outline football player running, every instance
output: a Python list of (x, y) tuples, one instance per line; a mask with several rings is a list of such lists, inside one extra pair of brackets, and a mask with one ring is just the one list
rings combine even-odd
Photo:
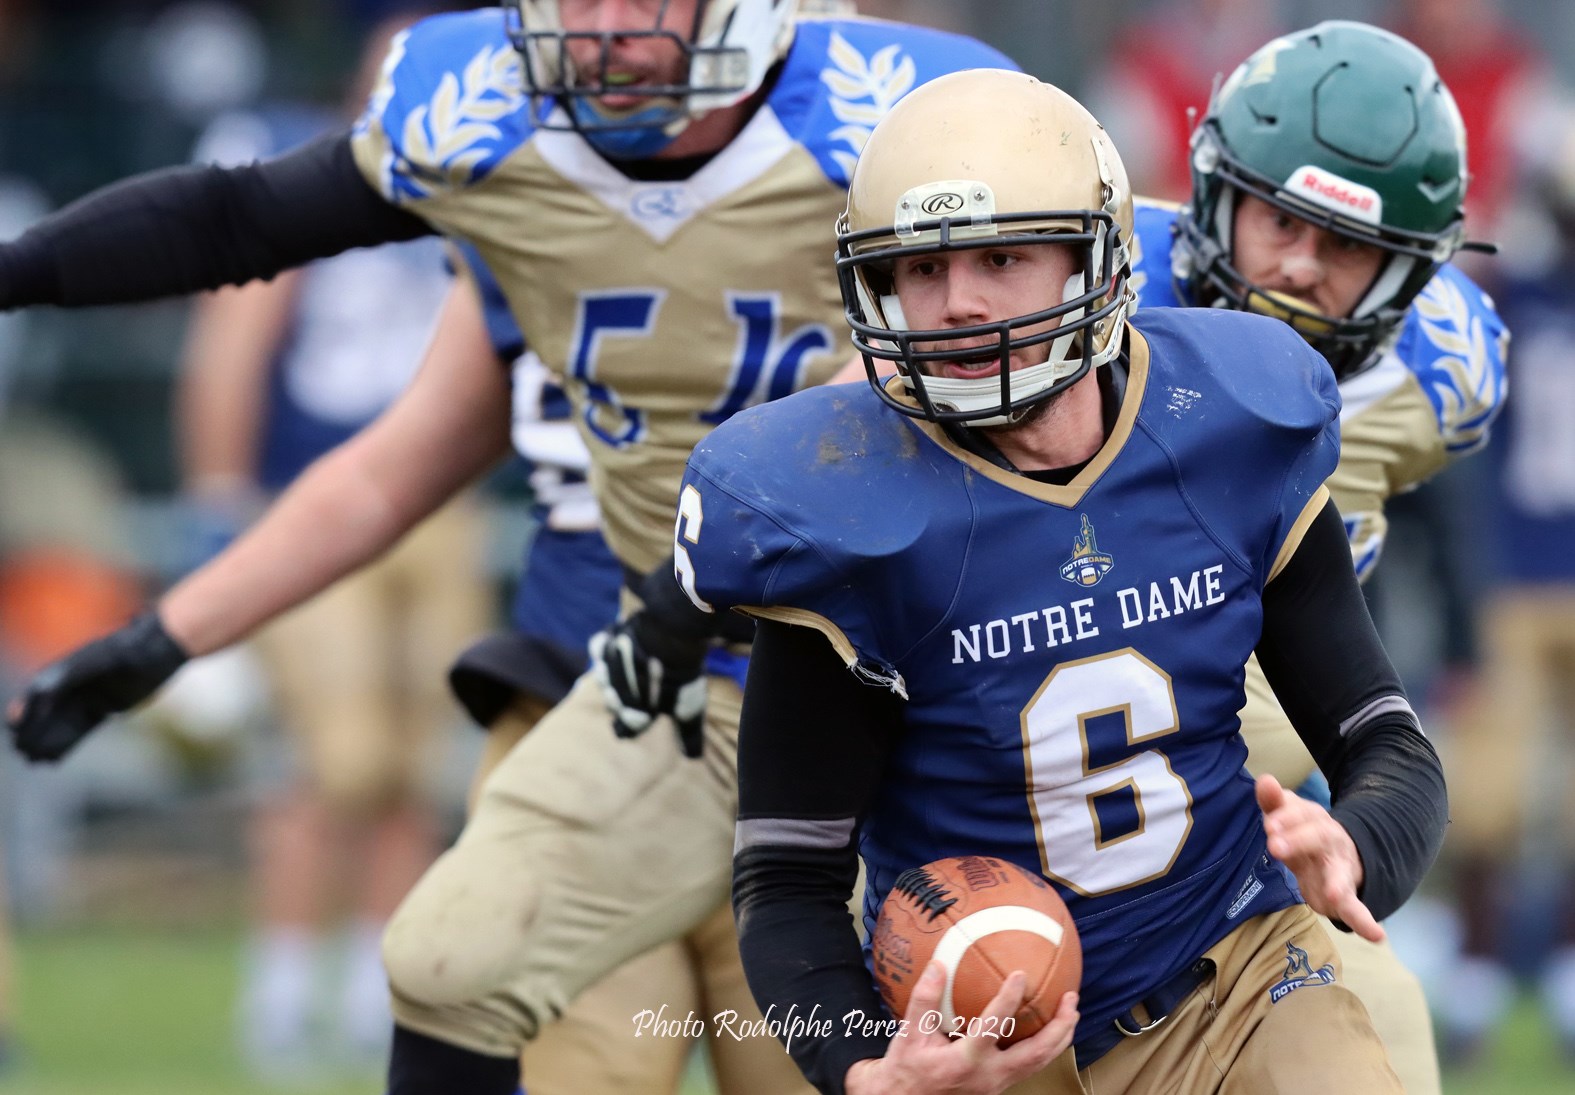
[[(823, 1091), (995, 1093), (1030, 1076), (1042, 1091), (1402, 1091), (1364, 1007), (1346, 985), (1321, 912), (1372, 940), (1435, 858), (1447, 816), (1442, 771), (1371, 625), (1325, 480), (1338, 459), (1338, 392), (1326, 361), (1284, 323), (1229, 310), (1128, 309), (1132, 200), (1119, 156), (1095, 120), (1065, 93), (1015, 72), (966, 72), (932, 82), (897, 105), (871, 136), (853, 174), (837, 252), (847, 316), (864, 356), (895, 362), (900, 374), (870, 388), (822, 387), (734, 416), (694, 450), (680, 498), (675, 561), (697, 607), (744, 607), (759, 619), (743, 715), (734, 896), (745, 966), (761, 1007), (835, 1019), (788, 1048)], [(1084, 983), (1038, 1034), (1001, 1051), (982, 1034), (956, 1039), (894, 1032), (883, 1013), (843, 904), (863, 855), (867, 925), (898, 874), (942, 856), (992, 853), (1044, 874), (1067, 901), (1083, 941)], [(1255, 651), (1290, 719), (1335, 788), (1330, 809), (1247, 773), (1238, 724), (1245, 662)], [(990, 1014), (1014, 1015), (1025, 981), (1009, 977)], [(939, 1006), (945, 977), (932, 968), (913, 1007)]]
[[(839, 362), (841, 305), (822, 234), (843, 203), (848, 173), (872, 125), (911, 88), (954, 69), (1011, 63), (969, 38), (862, 19), (795, 22), (792, 0), (516, 0), (499, 8), (429, 18), (394, 43), (377, 90), (354, 130), (251, 168), (174, 170), (133, 179), (81, 201), (0, 250), (0, 306), (123, 302), (241, 282), (344, 249), (438, 231), (470, 242), (498, 279), (522, 332), (569, 392), (610, 546), (626, 570), (628, 616), (606, 636), (600, 683), (588, 676), (502, 760), (484, 787), (463, 835), (408, 896), (384, 939), (396, 1020), (389, 1089), (400, 1094), (514, 1092), (519, 1048), (603, 972), (703, 922), (726, 899), (736, 798), (737, 652), (718, 648), (714, 618), (688, 607), (664, 560), (683, 462), (700, 436), (741, 408), (827, 379)], [(9, 712), (17, 748), (35, 761), (61, 758), (105, 716), (142, 700), (189, 657), (224, 646), (374, 553), (500, 456), (507, 441), (505, 378), (473, 368), (442, 375), (427, 369), (367, 439), (337, 485), (361, 481), (363, 490), (314, 495), (274, 529), (317, 548), (304, 560), (255, 532), (129, 627), (45, 670)], [(466, 361), (490, 360), (476, 315), (454, 318)], [(658, 719), (680, 731), (619, 738), (609, 731), (605, 686), (626, 736)], [(505, 711), (496, 730), (523, 733)]]
[[(1252, 54), (1223, 84), (1192, 138), (1192, 199), (1182, 208), (1139, 200), (1133, 282), (1142, 305), (1206, 305), (1252, 311), (1285, 319), (1330, 361), (1342, 395), (1340, 461), (1326, 484), (1343, 517), (1359, 576), (1370, 574), (1384, 544), (1384, 501), (1483, 445), (1505, 393), (1506, 330), (1489, 298), (1448, 260), (1464, 243), (1465, 137), (1456, 105), (1425, 54), (1392, 33), (1361, 23), (1332, 21), (1276, 39)], [(1409, 1093), (1441, 1090), (1428, 1006), (1417, 981), (1387, 945), (1374, 947), (1355, 935), (1336, 933), (1349, 983), (1367, 1005)], [(1322, 781), (1255, 662), (1249, 668), (1242, 724), (1252, 772), (1273, 774), (1288, 788)]]

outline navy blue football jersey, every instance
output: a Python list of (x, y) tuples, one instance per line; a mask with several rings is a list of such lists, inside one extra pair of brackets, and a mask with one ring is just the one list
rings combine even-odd
[(866, 924), (901, 871), (944, 856), (989, 852), (1052, 879), (1077, 920), (1085, 957), (1079, 1039), (1140, 999), (1245, 919), (1300, 900), (1291, 873), (1268, 856), (1238, 727), (1245, 664), (1261, 633), (1263, 585), (1288, 558), (1327, 497), (1323, 484), (1339, 456), (1338, 392), (1326, 363), (1287, 324), (1238, 312), (1161, 309), (1139, 314), (1124, 402), (1106, 446), (1065, 486), (1050, 485), (1005, 471), (958, 447), (934, 425), (891, 412), (863, 385), (818, 388), (736, 415), (695, 449), (682, 491), (676, 541), (679, 572), (698, 603), (818, 627), (862, 678), (905, 697), (905, 732), (858, 838), (867, 869)]

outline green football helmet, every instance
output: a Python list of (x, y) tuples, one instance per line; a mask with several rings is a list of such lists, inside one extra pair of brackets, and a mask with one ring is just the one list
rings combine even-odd
[[(1191, 141), (1192, 196), (1179, 217), (1171, 267), (1183, 297), (1194, 304), (1255, 311), (1288, 321), (1328, 359), (1342, 380), (1375, 363), (1398, 335), (1407, 307), (1436, 272), (1464, 244), (1463, 203), (1467, 184), (1465, 131), (1458, 108), (1427, 55), (1395, 34), (1358, 22), (1330, 21), (1277, 39), (1257, 50), (1219, 87)], [(1233, 263), (1232, 231), (1237, 194), (1244, 191), (1331, 232), (1382, 248), (1389, 256), (1350, 316), (1332, 317), (1247, 281)]]

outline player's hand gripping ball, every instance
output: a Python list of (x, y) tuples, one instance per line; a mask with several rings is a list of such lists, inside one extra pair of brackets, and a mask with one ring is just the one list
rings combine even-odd
[(1079, 990), (1082, 971), (1081, 947), (1070, 912), (1050, 882), (1012, 863), (984, 855), (941, 859), (900, 874), (882, 906), (873, 935), (873, 965), (879, 991), (893, 1016), (905, 1016), (914, 986), (932, 959), (942, 961), (946, 972), (939, 1019), (941, 1033), (970, 1034), (969, 1020), (978, 1018), (1010, 973), (1021, 969), (1028, 976), (1024, 1000), (1016, 1015), (1001, 1025), (1002, 1046), (1031, 1035), (1053, 1018), (1064, 992)]

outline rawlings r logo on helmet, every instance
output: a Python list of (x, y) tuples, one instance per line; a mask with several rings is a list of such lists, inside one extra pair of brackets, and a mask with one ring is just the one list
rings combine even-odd
[(934, 195), (924, 201), (921, 207), (924, 213), (934, 216), (940, 216), (952, 213), (961, 209), (964, 203), (963, 198), (958, 194), (948, 192)]

